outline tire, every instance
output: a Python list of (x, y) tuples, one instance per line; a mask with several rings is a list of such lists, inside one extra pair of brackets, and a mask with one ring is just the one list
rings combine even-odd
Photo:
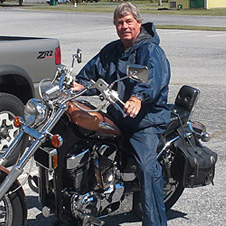
[[(166, 211), (168, 211), (177, 201), (181, 195), (183, 193), (184, 189), (183, 185), (180, 183), (175, 181), (173, 184), (165, 184), (164, 189), (164, 202)], [(140, 201), (140, 194), (139, 192), (135, 192), (133, 198), (133, 206), (132, 213), (138, 217), (141, 218), (142, 216), (142, 209)]]
[[(16, 136), (18, 135), (19, 131), (16, 127), (14, 127), (13, 121), (15, 116), (22, 116), (23, 118), (24, 110), (24, 105), (21, 100), (16, 97), (16, 96), (6, 93), (0, 93), (0, 154), (4, 153), (11, 143)], [(5, 166), (7, 167), (11, 166), (16, 163), (17, 159), (20, 157), (23, 152), (25, 148), (27, 143), (27, 139), (25, 137), (24, 140), (18, 145), (17, 149), (14, 153), (6, 163)]]
[(175, 185), (170, 188), (172, 189), (165, 191), (164, 200), (166, 211), (167, 211), (172, 208), (173, 205), (175, 204), (182, 194), (184, 190), (184, 188), (182, 184), (178, 182), (175, 182)]
[[(16, 191), (9, 194), (6, 194), (0, 201), (0, 208), (1, 212), (0, 217), (0, 225), (9, 226), (22, 226), (26, 225), (27, 211), (27, 207), (26, 205), (24, 193), (22, 189), (21, 188)], [(0, 175), (1, 181), (5, 178), (7, 174), (1, 171), (0, 170)], [(12, 186), (11, 191), (16, 190), (14, 189), (19, 185), (15, 182)]]

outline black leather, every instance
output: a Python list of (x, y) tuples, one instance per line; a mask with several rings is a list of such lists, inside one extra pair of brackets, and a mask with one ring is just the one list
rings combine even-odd
[(175, 100), (175, 104), (173, 105), (169, 105), (169, 107), (171, 110), (172, 111), (171, 116), (171, 121), (169, 124), (165, 133), (165, 136), (169, 135), (171, 133), (177, 128), (180, 126), (181, 122), (184, 123), (187, 121), (194, 106), (196, 102), (200, 92), (199, 90), (195, 88), (190, 86), (184, 85), (179, 91)]
[(193, 107), (196, 102), (200, 92), (201, 91), (193, 87), (186, 85), (184, 85), (179, 91), (177, 96), (175, 100), (175, 105), (180, 107), (189, 112), (193, 109)]

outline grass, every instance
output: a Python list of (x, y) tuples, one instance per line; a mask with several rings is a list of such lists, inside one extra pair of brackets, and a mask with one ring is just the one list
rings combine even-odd
[[(131, 1), (134, 3), (138, 5), (140, 10), (142, 14), (157, 14), (162, 15), (160, 14), (169, 15), (187, 15), (210, 16), (226, 16), (226, 8), (206, 9), (169, 9), (169, 3), (163, 3), (163, 6), (158, 6), (158, 4), (156, 3), (141, 3), (145, 1)], [(77, 7), (73, 7), (73, 3), (65, 4), (58, 4), (55, 6), (48, 6), (50, 5), (44, 3), (42, 4), (34, 4), (36, 5), (28, 4), (21, 7), (25, 8), (41, 10), (64, 11), (88, 12), (107, 13), (112, 13), (116, 5), (122, 3), (120, 2), (105, 2), (91, 3), (87, 3), (79, 2), (78, 4), (77, 2)]]
[[(72, 3), (66, 4), (58, 4), (54, 6), (51, 6), (45, 3), (37, 4), (25, 4), (20, 7), (24, 9), (37, 10), (53, 11), (76, 12), (99, 13), (113, 13), (114, 9), (116, 5), (122, 3), (120, 2), (101, 1), (99, 2), (88, 3), (82, 2), (78, 2), (75, 8)], [(137, 4), (142, 14), (147, 14), (170, 15), (179, 15), (202, 16), (226, 16), (226, 8), (208, 9), (179, 9), (181, 10), (175, 9), (169, 9), (169, 3), (164, 3), (161, 7), (156, 2), (151, 4), (152, 0), (147, 1), (133, 1), (131, 2)], [(171, 25), (160, 25), (156, 28), (163, 29), (179, 29), (202, 30), (209, 30), (222, 31), (226, 31), (226, 27), (217, 27), (195, 26)], [(14, 7), (19, 7), (18, 4), (19, 3), (10, 1), (0, 4), (0, 7), (9, 7), (7, 6)]]
[(187, 30), (197, 30), (214, 31), (226, 31), (226, 27), (217, 27), (203, 26), (199, 26), (183, 25), (155, 25), (155, 28), (158, 29), (170, 29)]
[[(150, 14), (156, 14), (179, 15), (187, 15), (220, 16), (226, 16), (226, 8), (206, 9), (169, 9), (169, 3), (164, 3), (160, 6), (156, 3), (149, 3), (154, 1), (151, 0), (147, 1), (130, 1), (139, 6), (141, 13)], [(55, 6), (50, 6), (46, 3), (34, 4), (24, 3), (23, 6), (19, 6), (22, 8), (36, 9), (41, 10), (63, 11), (67, 11), (90, 12), (97, 12), (112, 13), (115, 6), (121, 3), (121, 1), (115, 2), (103, 0), (96, 3), (97, 2), (89, 3), (91, 2), (86, 3), (79, 0), (77, 7), (73, 7), (73, 3), (65, 4), (58, 4)], [(2, 4), (0, 2), (0, 7), (8, 7), (18, 6), (18, 1), (5, 0)]]

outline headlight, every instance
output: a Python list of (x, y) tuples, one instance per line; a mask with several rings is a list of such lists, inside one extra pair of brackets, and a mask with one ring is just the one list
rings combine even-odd
[(40, 100), (34, 99), (30, 99), (25, 106), (24, 110), (25, 122), (28, 126), (36, 126), (43, 122), (45, 119), (47, 115), (47, 112), (46, 107)]

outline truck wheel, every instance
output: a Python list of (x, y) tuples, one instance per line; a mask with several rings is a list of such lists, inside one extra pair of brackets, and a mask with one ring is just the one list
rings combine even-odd
[[(0, 93), (0, 154), (4, 153), (11, 143), (16, 136), (18, 135), (19, 131), (14, 125), (13, 122), (15, 116), (21, 116), (23, 117), (24, 106), (22, 102), (15, 96), (7, 93)], [(10, 160), (6, 162), (5, 166), (7, 167), (12, 165), (16, 162), (18, 158), (23, 152), (26, 146), (26, 140), (23, 140), (17, 148), (18, 149), (15, 153), (15, 154), (11, 156)]]

